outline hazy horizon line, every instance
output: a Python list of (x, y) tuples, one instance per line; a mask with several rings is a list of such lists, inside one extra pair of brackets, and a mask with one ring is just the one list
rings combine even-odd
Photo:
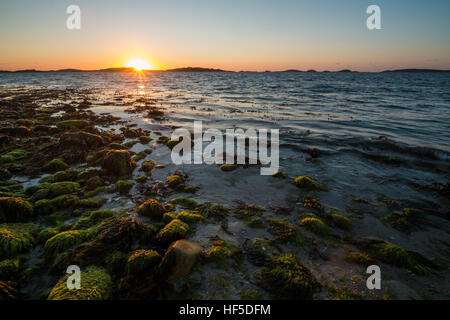
[(243, 72), (253, 72), (257, 73), (274, 72), (326, 72), (350, 72), (373, 73), (377, 73), (399, 71), (415, 71), (424, 72), (428, 71), (435, 72), (450, 72), (450, 69), (441, 69), (417, 67), (411, 68), (403, 68), (387, 69), (379, 71), (366, 71), (354, 70), (347, 68), (336, 70), (326, 70), (328, 69), (321, 70), (311, 69), (305, 70), (293, 68), (278, 70), (268, 69), (263, 71), (249, 70), (240, 70), (236, 71), (217, 68), (203, 67), (195, 67), (187, 66), (189, 67), (184, 67), (164, 69), (147, 69), (137, 70), (132, 67), (112, 67), (96, 69), (84, 69), (72, 68), (50, 69), (16, 69), (14, 70), (0, 69), (0, 72), (5, 73), (35, 72), (97, 72), (106, 71), (115, 72), (113, 71), (122, 72), (132, 71), (135, 72), (160, 72), (181, 71), (194, 72), (197, 70), (201, 72), (236, 72), (234, 73)]

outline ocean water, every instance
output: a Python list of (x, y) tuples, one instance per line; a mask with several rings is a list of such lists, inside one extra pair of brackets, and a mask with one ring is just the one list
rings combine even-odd
[[(0, 73), (0, 90), (25, 90), (72, 89), (66, 100), (48, 99), (40, 101), (41, 106), (74, 102), (87, 95), (94, 112), (114, 114), (144, 128), (161, 132), (168, 136), (175, 127), (191, 128), (194, 120), (202, 120), (204, 128), (280, 129), (280, 169), (288, 174), (288, 179), (278, 179), (268, 176), (261, 176), (257, 168), (241, 168), (229, 173), (222, 172), (217, 165), (188, 165), (176, 166), (170, 161), (170, 149), (156, 145), (150, 159), (167, 165), (165, 169), (154, 171), (151, 183), (161, 180), (178, 169), (189, 175), (189, 184), (199, 185), (201, 189), (193, 196), (199, 202), (212, 201), (232, 206), (238, 200), (268, 208), (263, 217), (271, 216), (285, 219), (297, 226), (305, 195), (294, 186), (291, 179), (299, 175), (310, 175), (328, 186), (329, 191), (312, 194), (327, 210), (333, 208), (353, 219), (352, 238), (377, 238), (416, 251), (429, 258), (433, 257), (450, 243), (450, 224), (443, 217), (449, 213), (449, 199), (435, 190), (427, 190), (419, 186), (448, 183), (450, 175), (450, 74), (420, 73), (308, 73), (286, 72), (195, 73), (169, 72), (133, 73), (99, 72)], [(214, 224), (199, 227), (192, 239), (207, 247), (211, 236), (216, 235), (240, 245), (248, 238), (272, 236), (264, 230), (252, 229), (238, 219), (230, 218), (228, 229), (231, 235)], [(434, 223), (409, 234), (402, 233), (383, 222), (382, 218), (394, 210), (417, 208), (425, 212)], [(330, 260), (318, 262), (310, 258), (310, 253), (302, 249), (286, 248), (300, 256), (302, 262), (316, 272), (334, 277), (343, 276), (338, 269), (343, 267), (343, 252), (319, 241), (319, 250), (330, 256)], [(410, 289), (417, 292), (430, 283), (447, 290), (450, 285), (448, 276), (441, 280), (402, 279), (396, 290), (400, 296)], [(127, 108), (140, 105), (155, 105), (164, 112), (164, 116), (156, 119), (143, 113), (128, 113)], [(249, 283), (240, 272), (230, 276), (236, 293)], [(391, 270), (386, 274), (394, 281), (398, 280), (397, 271)], [(309, 151), (313, 148), (317, 148), (318, 156), (312, 159)], [(138, 143), (132, 150), (136, 152), (146, 148)], [(131, 209), (137, 204), (130, 201), (128, 205)], [(115, 201), (106, 205), (114, 209)], [(214, 289), (207, 286), (204, 291), (209, 292)], [(289, 214), (279, 214), (278, 208)]]
[(174, 113), (170, 115), (170, 124), (189, 125), (194, 119), (206, 121), (211, 127), (226, 128), (232, 127), (251, 128), (279, 128), (282, 132), (295, 134), (309, 132), (310, 136), (328, 141), (343, 143), (357, 139), (368, 139), (384, 135), (392, 142), (407, 147), (421, 147), (433, 149), (444, 158), (450, 153), (450, 75), (430, 73), (324, 73), (270, 72), (260, 73), (246, 72), (234, 73), (158, 72), (141, 74), (108, 72), (50, 72), (46, 73), (17, 73), (0, 75), (0, 86), (42, 86), (50, 88), (85, 88), (101, 90), (105, 93), (123, 91), (133, 94), (145, 93), (145, 97), (153, 98)]

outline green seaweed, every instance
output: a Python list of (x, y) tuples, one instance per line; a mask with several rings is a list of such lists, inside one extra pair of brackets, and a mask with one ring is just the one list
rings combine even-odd
[(148, 199), (137, 208), (137, 213), (143, 216), (149, 217), (156, 220), (161, 220), (164, 212), (166, 211), (165, 208), (158, 200), (154, 199)]
[(19, 223), (8, 223), (6, 224), (0, 224), (0, 258), (10, 258), (15, 256), (16, 254), (24, 252), (28, 250), (33, 246), (34, 242), (34, 234), (37, 230), (37, 226), (33, 224)]
[(310, 218), (304, 218), (300, 221), (300, 225), (304, 227), (310, 231), (316, 234), (321, 236), (325, 236), (329, 234), (329, 228), (323, 221), (318, 218), (314, 218), (308, 217)]
[(321, 184), (314, 179), (313, 177), (308, 176), (304, 175), (306, 176), (299, 176), (294, 179), (294, 182), (297, 187), (303, 190), (312, 190), (327, 191), (327, 189), (325, 185)]
[(62, 160), (58, 158), (55, 158), (47, 163), (44, 167), (44, 170), (48, 172), (54, 172), (61, 171), (65, 170), (69, 168), (69, 165)]
[(61, 253), (68, 249), (73, 247), (83, 242), (88, 236), (88, 232), (83, 230), (70, 230), (59, 233), (47, 240), (44, 246), (44, 253), (47, 258), (53, 257), (57, 254)]
[(272, 263), (269, 267), (264, 267), (255, 271), (254, 275), (255, 283), (259, 286), (278, 297), (286, 298), (305, 299), (312, 299), (314, 293), (320, 286), (309, 270), (301, 264), (293, 254), (284, 254), (273, 258)]
[(178, 219), (175, 219), (170, 222), (162, 229), (161, 229), (157, 235), (157, 239), (162, 242), (168, 244), (174, 241), (181, 239), (185, 237), (189, 231), (189, 225), (182, 221)]
[(80, 289), (74, 290), (69, 289), (66, 282), (67, 282), (69, 275), (62, 277), (51, 291), (48, 297), (48, 300), (107, 300), (112, 297), (113, 285), (112, 279), (105, 269), (95, 266), (91, 266), (81, 271), (81, 285)]
[(128, 259), (126, 264), (126, 268), (128, 275), (138, 275), (144, 273), (150, 273), (155, 270), (159, 263), (161, 259), (159, 253), (153, 250), (147, 250), (141, 249), (139, 250), (133, 251)]
[(15, 162), (19, 160), (24, 159), (28, 157), (28, 153), (22, 149), (15, 149), (5, 154), (0, 156), (0, 163), (8, 163)]
[(116, 190), (122, 195), (127, 195), (134, 185), (134, 183), (126, 180), (118, 180), (115, 185), (116, 186)]

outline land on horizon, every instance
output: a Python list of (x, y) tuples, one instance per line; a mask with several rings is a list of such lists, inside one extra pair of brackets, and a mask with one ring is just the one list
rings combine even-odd
[[(437, 69), (417, 68), (396, 69), (379, 71), (361, 71), (346, 69), (332, 71), (326, 70), (318, 71), (313, 69), (307, 70), (292, 69), (282, 70), (273, 70), (259, 71), (245, 70), (237, 71), (225, 70), (217, 68), (189, 67), (181, 67), (183, 68), (163, 69), (158, 69), (138, 70), (141, 72), (237, 72), (235, 73), (244, 72), (266, 73), (269, 72), (295, 72), (302, 73), (321, 72), (328, 73), (326, 72), (335, 73), (352, 72), (373, 73), (396, 72), (417, 72), (421, 73), (425, 72), (442, 73), (450, 73), (450, 70)], [(51, 70), (24, 69), (22, 70), (0, 70), (0, 73), (12, 73), (35, 72), (137, 72), (137, 70), (132, 67), (111, 67), (113, 68), (108, 68), (88, 70), (70, 68)]]

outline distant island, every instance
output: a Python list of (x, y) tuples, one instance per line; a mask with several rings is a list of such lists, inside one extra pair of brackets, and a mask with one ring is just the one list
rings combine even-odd
[(387, 70), (382, 72), (393, 72), (418, 73), (430, 73), (428, 72), (437, 73), (450, 73), (450, 70), (429, 69), (428, 69), (400, 69), (396, 70)]
[[(36, 72), (135, 72), (136, 70), (131, 67), (118, 67), (114, 68), (109, 68), (93, 70), (87, 70), (68, 68), (69, 69), (47, 70), (43, 70), (29, 69), (12, 71), (4, 70), (0, 70), (0, 73), (13, 73)], [(183, 68), (179, 68), (163, 70), (142, 70), (142, 72), (234, 72), (232, 71), (228, 71), (220, 69), (207, 68), (195, 67), (185, 67)]]
[(195, 67), (187, 67), (183, 68), (178, 68), (165, 70), (165, 72), (233, 72), (220, 69), (207, 68)]
[[(42, 70), (30, 69), (10, 71), (6, 70), (0, 70), (0, 73), (10, 73), (51, 72), (135, 72), (136, 70), (130, 67), (118, 67), (114, 68), (109, 68), (93, 70), (85, 70), (69, 68), (65, 69), (51, 70)], [(163, 70), (142, 70), (142, 72), (236, 72), (220, 69), (211, 68), (193, 67), (184, 67), (182, 68), (178, 68)], [(443, 73), (450, 73), (450, 70), (428, 69), (395, 69), (393, 70), (386, 70), (378, 72), (371, 72), (374, 73)], [(349, 69), (345, 69), (336, 71), (317, 71), (312, 69), (305, 71), (294, 69), (286, 69), (288, 70), (276, 71), (261, 71), (261, 73), (268, 72), (281, 72), (304, 73), (302, 72), (311, 73), (341, 73), (360, 72), (358, 71), (354, 71)], [(257, 71), (238, 71), (241, 72), (259, 72)]]

